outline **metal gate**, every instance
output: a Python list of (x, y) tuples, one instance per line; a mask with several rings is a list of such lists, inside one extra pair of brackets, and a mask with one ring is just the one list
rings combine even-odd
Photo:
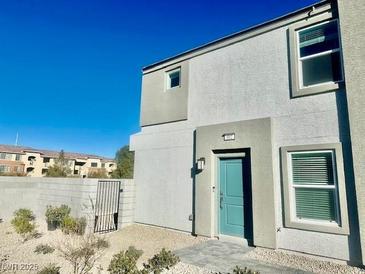
[(95, 207), (95, 215), (94, 232), (107, 232), (117, 230), (118, 226), (119, 199), (120, 195), (120, 181), (98, 181), (97, 189), (97, 193)]

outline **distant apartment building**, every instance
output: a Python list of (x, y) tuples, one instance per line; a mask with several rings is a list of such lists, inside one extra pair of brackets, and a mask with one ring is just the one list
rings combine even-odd
[[(46, 176), (49, 167), (53, 165), (59, 156), (59, 152), (49, 150), (37, 149), (29, 147), (8, 145), (0, 145), (0, 174), (12, 174), (17, 173), (32, 177), (41, 177)], [(92, 173), (103, 171), (109, 176), (111, 175), (112, 171), (116, 169), (116, 165), (115, 160), (99, 156), (87, 154), (65, 152), (64, 154), (71, 172), (70, 176), (81, 177), (87, 177)]]

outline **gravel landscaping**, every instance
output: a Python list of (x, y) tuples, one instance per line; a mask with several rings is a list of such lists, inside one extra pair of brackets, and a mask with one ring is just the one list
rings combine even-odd
[[(181, 233), (165, 229), (140, 225), (131, 225), (121, 230), (105, 234), (98, 235), (108, 240), (110, 246), (105, 251), (97, 263), (93, 273), (105, 273), (111, 259), (114, 254), (126, 249), (132, 245), (139, 249), (143, 250), (143, 254), (137, 264), (141, 266), (143, 262), (157, 253), (163, 248), (174, 250), (197, 244), (206, 240), (205, 238), (192, 236), (187, 233)], [(54, 263), (61, 267), (61, 273), (72, 273), (72, 270), (67, 261), (60, 257), (57, 248), (52, 254), (38, 254), (34, 252), (37, 245), (42, 244), (48, 244), (54, 247), (61, 246), (66, 236), (60, 230), (52, 231), (47, 231), (45, 223), (37, 226), (37, 231), (41, 234), (39, 238), (31, 239), (24, 242), (22, 238), (17, 234), (8, 222), (0, 223), (0, 263), (2, 266), (12, 264), (26, 264), (31, 266), (36, 265), (40, 269), (50, 263)], [(176, 269), (185, 269), (182, 273), (206, 273), (204, 272), (196, 272), (195, 266), (187, 266), (180, 263)], [(29, 273), (29, 271), (14, 271), (9, 273)], [(180, 273), (175, 270), (171, 273)], [(194, 272), (185, 272), (188, 270)]]
[[(114, 254), (126, 249), (130, 246), (134, 246), (138, 249), (143, 250), (143, 254), (138, 261), (139, 266), (163, 248), (174, 251), (193, 246), (198, 246), (209, 240), (202, 237), (194, 237), (189, 234), (155, 227), (140, 225), (131, 225), (119, 231), (98, 235), (106, 239), (110, 244), (96, 264), (92, 273), (105, 273), (111, 259)], [(37, 229), (40, 233), (40, 237), (25, 241), (17, 234), (9, 223), (0, 223), (0, 265), (21, 264), (37, 265), (39, 269), (52, 262), (61, 267), (61, 273), (72, 273), (72, 269), (68, 262), (61, 258), (57, 247), (63, 244), (65, 236), (60, 230), (52, 231), (47, 231), (45, 223), (37, 226)], [(317, 260), (310, 257), (293, 254), (287, 252), (270, 250), (259, 248), (255, 248), (244, 254), (242, 258), (242, 262), (250, 260), (293, 268), (314, 273), (365, 273), (363, 269), (358, 268), (326, 261)], [(192, 273), (202, 274), (215, 273), (212, 270), (189, 264), (183, 261), (164, 273), (169, 274), (175, 273), (194, 274)], [(55, 252), (48, 254), (38, 254), (34, 252), (35, 248), (40, 244), (48, 244), (56, 248)], [(36, 273), (36, 271), (9, 271), (6, 273)]]
[(278, 265), (281, 265), (303, 270), (306, 271), (316, 273), (324, 273), (328, 274), (333, 273), (342, 274), (350, 274), (365, 273), (365, 270), (360, 268), (349, 266), (347, 265), (334, 263), (329, 261), (319, 260), (313, 258), (309, 256), (292, 254), (288, 252), (277, 250), (271, 250), (259, 248), (256, 248), (252, 251), (247, 253), (247, 258), (249, 258)]

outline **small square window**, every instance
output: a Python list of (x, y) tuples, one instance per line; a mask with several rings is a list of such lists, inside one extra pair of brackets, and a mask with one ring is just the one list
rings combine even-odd
[(171, 89), (173, 88), (180, 87), (181, 75), (181, 69), (180, 68), (167, 72), (167, 89)]
[(97, 167), (99, 165), (95, 162), (92, 162), (91, 165), (91, 167)]
[(343, 81), (342, 57), (341, 56), (339, 34), (338, 24), (337, 20), (329, 17), (315, 17), (308, 21), (298, 23), (291, 27), (290, 30), (291, 74), (292, 93), (294, 97), (335, 90), (339, 88), (339, 83)]

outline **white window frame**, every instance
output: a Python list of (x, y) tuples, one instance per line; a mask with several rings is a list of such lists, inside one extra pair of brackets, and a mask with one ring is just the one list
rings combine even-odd
[[(308, 150), (306, 151), (294, 151), (288, 152), (288, 175), (289, 193), (289, 197), (291, 205), (291, 209), (290, 213), (291, 215), (291, 219), (296, 222), (303, 223), (309, 223), (314, 224), (335, 226), (336, 227), (340, 225), (339, 197), (338, 194), (337, 171), (335, 160), (335, 150)], [(294, 185), (293, 181), (292, 166), (292, 155), (295, 154), (323, 153), (329, 153), (327, 152), (331, 153), (332, 159), (332, 170), (334, 177), (334, 185)], [(298, 218), (296, 212), (296, 208), (295, 189), (298, 188), (307, 188), (312, 189), (316, 188), (321, 189), (333, 189), (335, 197), (335, 201), (336, 221), (330, 221), (311, 219), (302, 218)]]
[[(312, 17), (310, 17), (304, 21), (301, 21), (289, 27), (289, 38), (290, 60), (290, 74), (291, 94), (293, 98), (298, 97), (339, 90), (344, 87), (344, 76), (343, 61), (341, 47), (341, 36), (338, 19), (334, 18), (330, 12)], [(336, 21), (338, 30), (339, 48), (335, 50), (330, 50), (304, 57), (300, 57), (299, 32), (319, 25), (328, 23), (332, 21)], [(337, 81), (330, 81), (303, 87), (302, 61), (308, 59), (320, 56), (331, 54), (331, 52), (340, 52), (341, 80)]]
[[(177, 89), (181, 87), (181, 67), (178, 67), (171, 70), (167, 71), (166, 70), (165, 76), (166, 74), (165, 80), (166, 90), (173, 90)], [(173, 73), (177, 73), (175, 72), (179, 72), (179, 85), (174, 87), (171, 87), (171, 80), (170, 75)]]
[[(331, 84), (343, 82), (343, 75), (344, 71), (343, 70), (342, 58), (340, 47), (340, 41), (339, 42), (339, 46), (337, 49), (333, 49), (318, 53), (310, 55), (304, 57), (300, 57), (300, 40), (299, 33), (302, 31), (322, 25), (330, 23), (335, 21), (337, 26), (338, 39), (340, 40), (339, 33), (340, 34), (338, 19), (331, 19), (333, 20), (328, 20), (320, 23), (311, 25), (307, 27), (296, 30), (296, 43), (298, 60), (297, 64), (298, 68), (298, 72), (299, 84), (301, 89), (313, 87), (318, 86)], [(340, 62), (341, 76), (341, 80), (335, 81), (329, 81), (316, 84), (312, 85), (306, 86), (303, 85), (303, 76), (302, 65), (303, 61), (310, 59), (311, 59), (322, 56), (329, 55), (336, 52), (340, 52)]]
[[(349, 231), (347, 205), (344, 170), (343, 164), (342, 147), (341, 143), (335, 143), (333, 144), (325, 144), (305, 145), (282, 147), (281, 150), (281, 162), (283, 186), (284, 222), (285, 227), (298, 229), (337, 234), (349, 235)], [(296, 215), (295, 188), (292, 177), (292, 154), (301, 153), (328, 152), (332, 151), (332, 166), (334, 174), (334, 186), (318, 186), (318, 188), (334, 188), (335, 194), (336, 217), (336, 221), (315, 220), (303, 218), (298, 218)], [(306, 186), (298, 186), (304, 188)], [(313, 186), (308, 187), (313, 189)]]

